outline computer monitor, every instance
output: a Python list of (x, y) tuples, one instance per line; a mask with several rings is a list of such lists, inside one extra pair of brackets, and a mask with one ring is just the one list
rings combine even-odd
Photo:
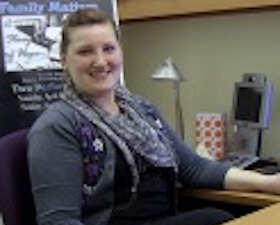
[(269, 81), (261, 82), (248, 81), (239, 82), (235, 83), (233, 96), (232, 119), (233, 124), (242, 127), (246, 127), (252, 129), (267, 129), (269, 126), (271, 115), (272, 93), (272, 85)]

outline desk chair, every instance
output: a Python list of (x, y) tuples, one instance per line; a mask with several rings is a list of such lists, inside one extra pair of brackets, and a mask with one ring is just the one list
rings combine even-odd
[(35, 210), (32, 197), (26, 156), (27, 142), (26, 137), (29, 129), (21, 129), (23, 130), (16, 131), (5, 136), (0, 139), (0, 212), (3, 214), (5, 225), (36, 225), (35, 218)]

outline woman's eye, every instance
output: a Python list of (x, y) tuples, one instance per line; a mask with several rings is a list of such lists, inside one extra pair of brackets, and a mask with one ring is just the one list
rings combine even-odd
[(105, 52), (111, 52), (115, 50), (116, 48), (116, 47), (112, 45), (107, 45), (109, 46), (105, 46), (104, 49)]
[(90, 49), (80, 49), (78, 52), (78, 54), (83, 55), (91, 54), (92, 52), (92, 50)]

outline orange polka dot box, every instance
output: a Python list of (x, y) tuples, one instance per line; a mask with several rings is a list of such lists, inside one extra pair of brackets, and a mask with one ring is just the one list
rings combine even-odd
[(226, 114), (224, 113), (206, 113), (202, 112), (196, 114), (195, 140), (196, 147), (197, 146), (203, 144), (207, 150), (208, 150), (210, 155), (214, 157), (216, 159), (221, 159), (224, 157), (226, 141)]

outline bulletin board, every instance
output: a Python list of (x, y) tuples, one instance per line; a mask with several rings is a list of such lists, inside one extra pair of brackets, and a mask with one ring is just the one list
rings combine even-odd
[(119, 24), (116, 2), (116, 0), (94, 0), (66, 1), (42, 0), (32, 1), (20, 0), (0, 1), (0, 57), (0, 137), (18, 129), (29, 127), (40, 114), (54, 101), (60, 98), (62, 94), (63, 81), (59, 53), (61, 26), (63, 20), (67, 14), (81, 8), (99, 8), (110, 14), (117, 24)]

